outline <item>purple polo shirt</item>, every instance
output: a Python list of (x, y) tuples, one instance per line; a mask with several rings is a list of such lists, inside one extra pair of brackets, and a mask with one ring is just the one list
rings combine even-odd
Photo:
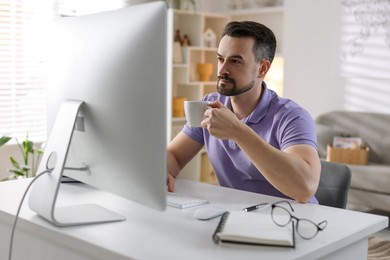
[[(291, 100), (279, 97), (275, 92), (269, 89), (263, 84), (263, 94), (259, 103), (255, 109), (248, 117), (240, 120), (250, 127), (262, 138), (267, 142), (279, 150), (283, 150), (292, 145), (301, 144), (307, 144), (312, 146), (317, 149), (315, 124), (309, 113), (297, 104)], [(222, 140), (210, 135), (207, 128), (190, 128), (187, 123), (183, 129), (184, 133), (197, 142), (204, 144), (219, 183), (221, 186), (285, 198), (289, 198), (279, 191), (268, 182), (250, 161), (245, 154), (232, 140)], [(218, 100), (227, 107), (231, 109), (231, 101), (229, 97), (221, 95), (218, 93), (213, 93), (205, 96), (202, 100), (213, 101)], [(319, 203), (314, 196), (309, 203)], [(289, 172), (285, 172), (287, 182)]]

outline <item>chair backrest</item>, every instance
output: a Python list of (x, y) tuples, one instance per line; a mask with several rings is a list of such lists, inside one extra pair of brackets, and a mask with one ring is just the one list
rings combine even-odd
[(322, 167), (320, 179), (319, 186), (315, 195), (318, 200), (320, 205), (324, 205), (329, 206), (340, 208), (346, 208), (348, 197), (348, 193), (350, 185), (351, 179), (351, 170), (347, 165), (325, 161), (321, 160), (321, 165)]

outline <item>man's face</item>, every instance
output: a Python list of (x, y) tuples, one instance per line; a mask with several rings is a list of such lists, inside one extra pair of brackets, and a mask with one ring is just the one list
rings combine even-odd
[(221, 40), (218, 50), (218, 73), (217, 90), (220, 94), (228, 96), (234, 96), (248, 91), (252, 89), (259, 74), (260, 62), (256, 62), (252, 50), (254, 42), (254, 39), (250, 38), (236, 38), (228, 36), (224, 36)]

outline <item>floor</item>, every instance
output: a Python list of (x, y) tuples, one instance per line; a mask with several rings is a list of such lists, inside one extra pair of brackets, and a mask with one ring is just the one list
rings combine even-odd
[[(388, 211), (373, 210), (373, 209), (359, 207), (354, 205), (349, 205), (351, 204), (347, 205), (347, 209), (354, 210), (355, 210), (372, 214), (387, 216), (390, 220), (390, 212)], [(374, 234), (375, 237), (383, 239), (390, 240), (390, 227), (387, 227), (387, 228), (380, 231)]]

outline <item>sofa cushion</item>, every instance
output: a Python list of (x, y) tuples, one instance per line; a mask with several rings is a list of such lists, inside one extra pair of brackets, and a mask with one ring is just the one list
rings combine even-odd
[(349, 206), (354, 205), (352, 206), (361, 205), (370, 209), (376, 209), (384, 211), (389, 211), (390, 205), (390, 201), (389, 196), (385, 194), (376, 193), (370, 192), (372, 191), (367, 191), (356, 189), (350, 189), (349, 191), (348, 198), (348, 202)]
[(379, 193), (390, 194), (390, 188), (389, 184), (390, 180), (390, 165), (374, 164), (370, 163), (370, 164), (364, 166), (358, 165), (347, 165), (351, 168), (352, 175), (350, 187), (352, 189), (357, 189)]

